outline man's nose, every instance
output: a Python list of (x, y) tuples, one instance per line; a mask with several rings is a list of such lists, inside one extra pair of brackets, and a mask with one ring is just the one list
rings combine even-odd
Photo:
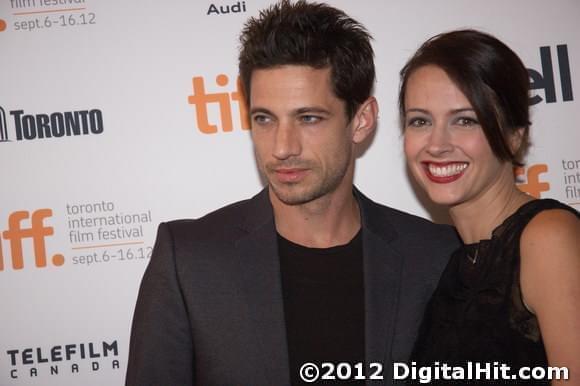
[(273, 153), (274, 157), (281, 160), (296, 156), (300, 154), (302, 149), (299, 129), (294, 126), (291, 122), (280, 121), (280, 122), (276, 130)]

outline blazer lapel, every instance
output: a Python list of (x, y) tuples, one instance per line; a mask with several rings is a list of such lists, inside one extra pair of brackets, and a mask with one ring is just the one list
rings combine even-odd
[[(264, 364), (264, 372), (269, 384), (290, 386), (289, 364), (281, 279), (275, 227), (273, 213), (266, 188), (251, 200), (247, 216), (241, 223), (246, 234), (237, 241), (239, 256), (239, 268), (242, 279), (244, 292), (253, 318), (251, 322), (258, 348), (259, 363)], [(365, 353), (367, 362), (378, 362), (383, 364), (384, 385), (390, 382), (391, 350), (394, 333), (397, 306), (403, 262), (403, 258), (390, 244), (396, 237), (396, 232), (372, 201), (355, 189), (354, 193), (359, 202), (363, 229), (363, 257), (365, 285)], [(378, 383), (368, 380), (367, 385), (377, 385)]]
[(267, 188), (251, 200), (247, 218), (243, 222), (243, 226), (247, 234), (238, 240), (237, 245), (239, 252), (239, 267), (246, 299), (251, 312), (253, 329), (258, 348), (259, 363), (263, 365), (268, 384), (290, 386), (289, 365), (281, 279), (275, 225)]
[[(374, 208), (375, 204), (355, 189), (360, 207), (363, 227), (363, 245), (365, 289), (365, 310), (366, 359), (367, 363), (378, 362), (384, 366), (383, 373), (385, 386), (390, 380), (391, 367), (391, 348), (394, 335), (396, 314), (403, 263), (403, 258), (390, 244), (396, 237), (396, 233), (387, 220), (381, 216), (382, 211)], [(375, 385), (378, 383), (367, 380), (368, 385)]]

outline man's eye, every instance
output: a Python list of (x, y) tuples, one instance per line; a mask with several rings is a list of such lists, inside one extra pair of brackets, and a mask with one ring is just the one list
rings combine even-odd
[(321, 121), (322, 119), (321, 117), (313, 115), (303, 115), (301, 116), (300, 117), (300, 121), (304, 123), (312, 124), (313, 123), (317, 123)]
[(271, 121), (270, 117), (269, 117), (265, 115), (254, 115), (253, 117), (253, 121), (257, 124), (263, 125), (268, 123)]

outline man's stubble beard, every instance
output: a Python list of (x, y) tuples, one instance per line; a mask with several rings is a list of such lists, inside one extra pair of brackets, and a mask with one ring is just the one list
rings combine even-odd
[[(270, 167), (261, 166), (261, 171), (268, 181), (269, 186), (279, 200), (286, 205), (301, 205), (306, 204), (333, 192), (340, 186), (346, 175), (351, 161), (352, 154), (352, 150), (348, 145), (343, 150), (346, 154), (343, 156), (337, 155), (336, 162), (333, 162), (333, 167), (327, 170), (327, 174), (323, 176), (319, 175), (322, 171), (320, 167), (311, 163), (292, 162), (287, 165), (291, 167), (296, 167), (307, 164), (309, 172), (305, 181), (294, 183), (284, 183), (278, 184), (272, 182), (273, 177), (271, 173), (274, 173)], [(313, 183), (307, 180), (314, 177)], [(283, 165), (286, 164), (282, 162), (277, 165)]]

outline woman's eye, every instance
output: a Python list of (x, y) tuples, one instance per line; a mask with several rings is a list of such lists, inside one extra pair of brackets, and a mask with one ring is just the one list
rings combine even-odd
[(416, 118), (412, 118), (407, 121), (407, 126), (410, 127), (422, 127), (428, 124), (428, 122), (425, 118), (417, 117)]
[(457, 124), (462, 125), (460, 126), (465, 126), (469, 127), (470, 126), (474, 126), (479, 124), (477, 120), (473, 118), (469, 117), (461, 117), (457, 119)]

